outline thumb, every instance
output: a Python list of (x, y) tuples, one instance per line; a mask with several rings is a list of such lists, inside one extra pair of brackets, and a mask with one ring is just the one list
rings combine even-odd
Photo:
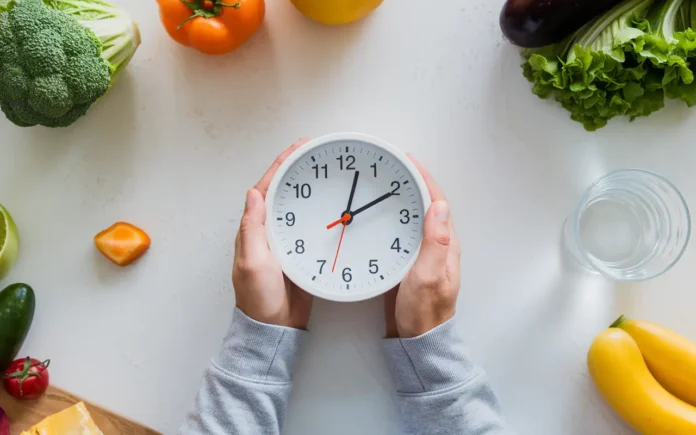
[(439, 200), (432, 203), (426, 215), (423, 232), (423, 239), (420, 252), (413, 269), (417, 271), (420, 276), (441, 279), (445, 276), (450, 243), (450, 210), (448, 202), (443, 200)]
[(242, 255), (247, 256), (253, 256), (268, 249), (265, 227), (266, 212), (263, 198), (260, 192), (254, 188), (247, 191), (245, 210), (240, 223), (240, 240)]

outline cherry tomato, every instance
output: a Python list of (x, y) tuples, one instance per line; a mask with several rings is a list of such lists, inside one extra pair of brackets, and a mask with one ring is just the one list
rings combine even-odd
[(49, 376), (48, 367), (51, 360), (41, 361), (27, 357), (28, 358), (15, 360), (6, 371), (3, 377), (3, 385), (5, 389), (12, 397), (23, 400), (35, 399), (41, 396), (47, 390), (49, 383)]

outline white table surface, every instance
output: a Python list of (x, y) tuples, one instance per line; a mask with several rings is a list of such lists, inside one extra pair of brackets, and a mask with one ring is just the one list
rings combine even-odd
[[(595, 178), (620, 166), (655, 169), (675, 182), (691, 204), (696, 204), (695, 145), (696, 111), (674, 104), (649, 118), (632, 123), (616, 121), (598, 133), (587, 133), (558, 106), (535, 97), (520, 72), (517, 52), (502, 39), (497, 23), (502, 0), (389, 0), (365, 21), (337, 28), (324, 27), (302, 17), (287, 0), (269, 0), (266, 25), (246, 46), (228, 57), (206, 57), (172, 42), (160, 27), (155, 1), (119, 0), (140, 24), (144, 43), (121, 81), (83, 120), (68, 129), (22, 129), (0, 119), (0, 200), (14, 215), (23, 239), (21, 258), (2, 286), (21, 280), (34, 286), (39, 300), (34, 325), (21, 353), (52, 360), (51, 373), (54, 383), (170, 435), (176, 431), (193, 402), (203, 369), (218, 347), (230, 321), (234, 299), (230, 277), (234, 238), (246, 193), (278, 153), (296, 138), (340, 131), (357, 131), (379, 136), (418, 156), (449, 194), (463, 248), (459, 325), (478, 361), (488, 371), (510, 421), (520, 434), (609, 435), (632, 433), (608, 409), (593, 388), (585, 366), (586, 351), (594, 336), (622, 313), (656, 321), (696, 340), (695, 289), (688, 270), (696, 265), (693, 247), (669, 274), (648, 283), (616, 285), (601, 278), (570, 272), (562, 263), (558, 246), (562, 223), (584, 188)], [(284, 433), (290, 435), (376, 435), (399, 434), (392, 382), (379, 348), (383, 325), (381, 299), (356, 304), (316, 303), (311, 322), (312, 333), (297, 374)], [(152, 250), (135, 265), (121, 270), (108, 262), (93, 248), (92, 235), (118, 220), (128, 220), (145, 228), (153, 238)]]

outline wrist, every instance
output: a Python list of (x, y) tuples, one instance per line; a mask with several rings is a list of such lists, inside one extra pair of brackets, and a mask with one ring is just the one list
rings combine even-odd
[(262, 307), (240, 303), (237, 303), (235, 307), (250, 319), (256, 322), (268, 325), (277, 326), (287, 326), (284, 321), (283, 316), (276, 314), (274, 315), (269, 312), (266, 312)]
[(276, 312), (267, 312), (264, 310), (257, 307), (246, 308), (244, 304), (237, 303), (236, 308), (249, 318), (257, 322), (268, 325), (284, 327), (302, 330), (307, 330), (309, 321), (308, 316), (294, 314), (285, 310), (280, 310), (280, 313)]
[(424, 316), (418, 319), (411, 319), (407, 322), (397, 322), (398, 337), (403, 338), (413, 338), (421, 336), (446, 323), (454, 317), (455, 311), (451, 310), (446, 312)]

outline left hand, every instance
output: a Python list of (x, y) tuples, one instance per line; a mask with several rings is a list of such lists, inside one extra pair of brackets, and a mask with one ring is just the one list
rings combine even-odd
[(265, 226), (266, 216), (265, 197), (271, 181), (276, 172), (285, 159), (309, 140), (301, 140), (280, 154), (255, 187), (247, 192), (246, 205), (235, 244), (235, 254), (233, 270), (233, 280), (237, 307), (250, 317), (258, 322), (301, 329), (306, 329), (308, 324), (313, 301), (312, 296), (302, 290), (289, 280), (283, 273), (280, 264), (269, 249)]

